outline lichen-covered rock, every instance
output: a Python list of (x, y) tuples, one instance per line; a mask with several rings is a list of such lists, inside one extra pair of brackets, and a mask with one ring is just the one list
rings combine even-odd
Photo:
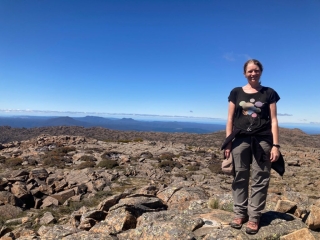
[(83, 213), (79, 220), (80, 222), (78, 228), (84, 230), (90, 230), (96, 223), (101, 221), (104, 220), (107, 214), (106, 212), (97, 210), (94, 210), (90, 211)]
[(159, 190), (157, 186), (153, 185), (150, 185), (146, 186), (141, 187), (143, 188), (136, 189), (138, 190), (134, 193), (144, 195), (149, 195), (156, 196), (156, 194)]
[(135, 209), (141, 213), (140, 215), (144, 212), (157, 210), (158, 211), (167, 209), (167, 205), (164, 204), (162, 200), (156, 197), (148, 196), (139, 196), (132, 195), (122, 199), (117, 204), (110, 208), (110, 210), (111, 210), (125, 206), (130, 206), (131, 210)]
[(34, 239), (38, 239), (37, 237), (37, 233), (32, 229), (27, 228), (29, 227), (23, 226), (21, 225), (13, 230), (12, 232), (14, 235), (16, 239)]
[(53, 216), (51, 212), (45, 212), (43, 216), (40, 220), (40, 224), (42, 225), (46, 225), (51, 223), (55, 223), (56, 221), (55, 217)]
[(161, 199), (165, 202), (168, 202), (175, 192), (176, 192), (182, 188), (183, 187), (180, 187), (170, 186), (162, 190), (157, 193), (157, 197)]
[(61, 192), (59, 192), (55, 194), (51, 195), (51, 197), (57, 199), (60, 205), (61, 204), (62, 204), (67, 200), (75, 195), (75, 193), (73, 189), (67, 189), (69, 190), (65, 190)]
[(6, 186), (7, 186), (8, 182), (9, 181), (5, 178), (0, 177), (0, 191), (4, 191)]
[[(235, 233), (234, 229), (229, 228), (227, 229), (217, 229), (213, 231), (212, 232), (212, 228), (210, 232), (209, 228), (207, 234), (203, 235), (203, 238), (200, 239), (205, 240), (217, 240), (215, 239), (224, 240), (240, 240), (247, 239), (245, 235), (244, 237), (244, 234)], [(254, 238), (257, 239), (259, 238)]]
[(59, 201), (55, 198), (50, 196), (47, 196), (42, 202), (41, 208), (44, 208), (52, 206), (57, 206), (59, 205)]
[(275, 211), (282, 212), (282, 213), (286, 213), (290, 212), (294, 213), (295, 210), (297, 206), (297, 203), (287, 200), (279, 200), (277, 203), (276, 208), (275, 206)]
[(46, 169), (42, 168), (35, 168), (30, 171), (29, 179), (30, 178), (44, 180), (46, 180), (49, 175), (49, 174)]
[(170, 209), (176, 208), (181, 210), (186, 209), (188, 208), (192, 201), (199, 200), (207, 199), (209, 198), (206, 192), (200, 187), (185, 187), (181, 188), (170, 188), (167, 190), (162, 191), (157, 194), (157, 198), (158, 197), (163, 200), (167, 203)]
[(161, 239), (172, 240), (180, 239), (189, 240), (194, 240), (196, 239), (194, 234), (188, 230), (185, 229), (178, 226), (173, 222), (158, 222), (154, 223), (151, 223), (146, 225), (142, 225), (134, 229), (129, 230), (119, 234), (117, 236), (119, 240), (128, 240), (126, 239), (135, 240), (157, 240)]
[(116, 234), (117, 232), (117, 231), (113, 225), (109, 223), (111, 223), (111, 221), (100, 221), (89, 230), (90, 232), (97, 233), (105, 234), (107, 235), (112, 234)]
[(310, 232), (307, 228), (305, 228), (295, 231), (294, 232), (280, 237), (280, 240), (303, 240), (316, 240), (315, 238)]
[(307, 219), (306, 220), (306, 224), (310, 229), (315, 230), (320, 229), (320, 207), (318, 207), (314, 205), (313, 204), (310, 208), (310, 212)]
[(7, 204), (9, 204), (15, 206), (22, 206), (23, 204), (24, 203), (13, 194), (11, 192), (5, 191), (0, 191), (0, 205)]
[(38, 233), (41, 239), (52, 239), (57, 240), (77, 232), (82, 231), (78, 229), (71, 226), (65, 225), (55, 225), (51, 227), (42, 225), (44, 226), (42, 226), (40, 227), (37, 233)]
[(204, 223), (202, 219), (197, 217), (194, 217), (192, 211), (188, 213), (183, 213), (178, 210), (169, 210), (167, 211), (163, 211), (152, 213), (146, 213), (139, 217), (138, 220), (137, 224), (137, 228), (142, 228), (143, 226), (147, 226), (148, 224), (152, 224), (161, 222), (168, 223), (173, 223), (178, 227), (189, 231), (192, 232), (197, 229), (201, 227)]
[(13, 233), (11, 232), (9, 232), (5, 234), (4, 233), (3, 237), (0, 238), (0, 240), (15, 240), (15, 237)]
[(99, 210), (103, 211), (107, 211), (113, 206), (117, 204), (120, 199), (128, 195), (129, 194), (124, 194), (120, 193), (122, 194), (116, 194), (108, 197), (101, 202), (99, 204), (97, 208)]
[(9, 204), (5, 204), (0, 206), (0, 215), (2, 218), (3, 219), (10, 219), (15, 218), (21, 214), (22, 213), (22, 209), (18, 207)]
[(76, 233), (75, 233), (62, 238), (61, 240), (116, 240), (118, 239), (114, 236), (113, 236), (106, 234), (100, 233), (96, 233), (84, 231)]
[(65, 178), (69, 185), (74, 185), (78, 184), (78, 185), (87, 183), (91, 181), (90, 177), (86, 171), (85, 171), (86, 169), (83, 170), (75, 171), (70, 172)]
[(30, 220), (29, 217), (23, 217), (19, 218), (16, 218), (7, 220), (5, 223), (7, 225), (17, 225), (22, 224), (29, 221)]
[(114, 227), (116, 233), (130, 229), (135, 228), (137, 220), (133, 213), (126, 207), (121, 207), (109, 212), (105, 220), (106, 224)]
[(85, 218), (84, 220), (83, 218), (78, 227), (78, 228), (82, 230), (86, 230), (87, 231), (91, 229), (97, 222), (95, 219), (89, 218)]
[(26, 184), (22, 182), (14, 182), (16, 183), (12, 184), (11, 189), (10, 189), (12, 194), (13, 193), (16, 197), (20, 199), (28, 195), (29, 195), (29, 193), (26, 187)]

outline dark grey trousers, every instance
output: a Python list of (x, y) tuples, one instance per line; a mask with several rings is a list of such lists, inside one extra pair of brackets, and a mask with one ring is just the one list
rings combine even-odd
[[(270, 161), (270, 154), (271, 146), (267, 142), (263, 141), (256, 137), (266, 154), (265, 158), (263, 162), (257, 162), (252, 153), (251, 148), (251, 140), (250, 136), (245, 138), (238, 138), (233, 141), (232, 146), (232, 153), (234, 161), (235, 171), (235, 177), (232, 185), (232, 189), (234, 204), (234, 212), (237, 217), (245, 217), (249, 216), (249, 221), (259, 221), (261, 215), (261, 211), (265, 208), (266, 200), (270, 177), (271, 162)], [(249, 180), (251, 176), (251, 185), (250, 198), (249, 195)], [(251, 175), (250, 172), (250, 163), (251, 165)]]

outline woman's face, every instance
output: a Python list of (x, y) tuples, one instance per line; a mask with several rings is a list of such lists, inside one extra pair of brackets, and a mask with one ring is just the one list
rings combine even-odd
[(258, 85), (260, 84), (259, 81), (262, 73), (261, 72), (259, 66), (255, 65), (253, 62), (249, 62), (246, 68), (246, 72), (244, 74), (247, 79), (249, 84), (254, 85)]

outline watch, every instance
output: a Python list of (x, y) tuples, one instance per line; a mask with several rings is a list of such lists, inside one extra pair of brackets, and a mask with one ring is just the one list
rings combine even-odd
[(273, 144), (272, 146), (279, 148), (280, 148), (280, 145), (278, 144)]

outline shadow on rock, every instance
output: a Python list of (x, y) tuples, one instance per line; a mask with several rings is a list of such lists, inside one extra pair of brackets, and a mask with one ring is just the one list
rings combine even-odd
[(274, 222), (274, 221), (279, 220), (291, 221), (295, 219), (295, 217), (291, 215), (290, 214), (273, 211), (269, 211), (264, 213), (263, 213), (261, 217), (260, 223), (260, 227), (267, 226)]

